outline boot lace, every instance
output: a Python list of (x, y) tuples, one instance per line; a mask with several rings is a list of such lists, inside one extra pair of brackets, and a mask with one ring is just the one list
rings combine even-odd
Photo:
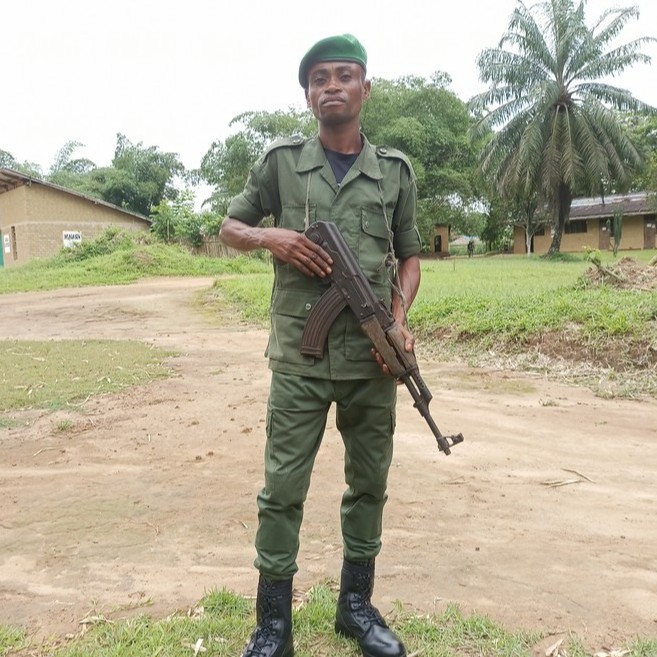
[(266, 649), (272, 647), (275, 643), (276, 634), (273, 622), (273, 613), (270, 601), (264, 600), (261, 619), (251, 637), (250, 642), (242, 657), (265, 657), (269, 653)]
[(373, 606), (370, 599), (359, 594), (355, 594), (351, 593), (350, 607), (353, 613), (358, 614), (360, 619), (368, 624), (376, 624), (386, 628), (387, 626), (380, 613), (377, 608)]
[(372, 605), (371, 600), (372, 580), (368, 573), (359, 573), (355, 575), (357, 592), (351, 592), (349, 605), (352, 611), (358, 613), (359, 616), (369, 624), (376, 624), (386, 628), (387, 626), (381, 615), (377, 608)]

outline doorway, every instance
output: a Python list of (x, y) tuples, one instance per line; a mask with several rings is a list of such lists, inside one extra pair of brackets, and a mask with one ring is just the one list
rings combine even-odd
[(657, 215), (650, 215), (645, 217), (644, 230), (644, 249), (656, 249), (657, 233)]
[(610, 247), (610, 221), (601, 219), (599, 223), (599, 242), (598, 247), (600, 251), (608, 251)]

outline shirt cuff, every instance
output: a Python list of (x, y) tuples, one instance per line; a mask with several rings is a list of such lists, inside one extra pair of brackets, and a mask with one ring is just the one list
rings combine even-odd
[(406, 231), (395, 233), (394, 243), (395, 257), (402, 260), (417, 255), (421, 252), (421, 240), (416, 226)]

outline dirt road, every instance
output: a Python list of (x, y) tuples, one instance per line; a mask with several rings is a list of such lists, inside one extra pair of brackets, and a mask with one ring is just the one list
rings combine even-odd
[[(208, 318), (193, 303), (196, 294), (211, 286), (211, 279), (155, 279), (128, 286), (74, 289), (0, 296), (0, 339), (136, 338), (180, 353), (170, 361), (176, 376), (112, 396), (89, 398), (82, 411), (16, 413), (20, 427), (0, 430), (0, 622), (25, 625), (40, 636), (78, 631), (78, 623), (92, 608), (119, 617), (134, 609), (161, 616), (194, 604), (211, 588), (224, 586), (243, 594), (253, 594), (257, 576), (251, 565), (256, 517), (255, 495), (262, 483), (263, 421), (269, 375), (263, 355), (267, 334), (222, 317)], [(633, 638), (657, 636), (657, 401), (604, 401), (583, 388), (565, 386), (536, 377), (420, 360), (423, 376), (434, 393), (431, 409), (444, 432), (462, 431), (467, 439), (447, 458), (436, 450), (435, 442), (404, 389), (400, 390), (396, 447), (385, 520), (384, 549), (377, 563), (376, 601), (385, 612), (395, 600), (427, 612), (451, 602), (484, 613), (507, 626), (575, 633), (593, 648), (616, 647)], [(337, 578), (341, 561), (338, 506), (343, 487), (340, 436), (331, 427), (320, 452), (306, 510), (296, 587), (306, 588), (324, 578)], [(74, 424), (68, 431), (57, 430), (64, 418)]]

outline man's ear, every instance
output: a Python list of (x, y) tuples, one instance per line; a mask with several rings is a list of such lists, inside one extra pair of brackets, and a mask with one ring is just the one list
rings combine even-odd
[(369, 98), (371, 91), (371, 81), (369, 80), (365, 80), (363, 85), (364, 89), (363, 94), (363, 99), (365, 99)]
[(308, 89), (305, 89), (304, 92), (306, 100), (307, 106), (309, 109), (311, 106)]

